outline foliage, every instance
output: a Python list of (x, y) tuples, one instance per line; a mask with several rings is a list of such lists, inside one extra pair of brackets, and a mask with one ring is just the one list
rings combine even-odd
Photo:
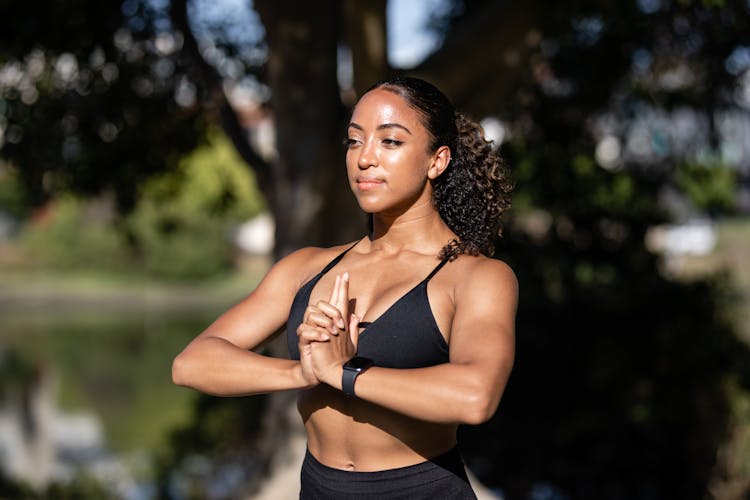
[(252, 175), (244, 166), (225, 137), (214, 131), (207, 144), (185, 157), (176, 171), (165, 173), (144, 184), (141, 196), (132, 213), (122, 220), (107, 205), (105, 198), (97, 202), (85, 202), (71, 195), (60, 196), (26, 225), (19, 239), (31, 256), (34, 263), (43, 267), (62, 269), (82, 269), (120, 272), (136, 270), (157, 277), (176, 279), (203, 279), (228, 269), (232, 263), (232, 248), (230, 232), (234, 225), (255, 215), (263, 208), (262, 200), (254, 185)]
[(24, 196), (21, 176), (17, 169), (7, 166), (0, 165), (0, 210), (5, 211), (11, 215), (18, 218), (28, 216), (29, 204)]
[(170, 278), (206, 278), (226, 269), (231, 265), (230, 230), (232, 226), (258, 213), (262, 208), (262, 200), (254, 185), (252, 176), (224, 136), (214, 131), (206, 145), (199, 148), (182, 161), (178, 170), (155, 177), (144, 185), (142, 195), (128, 222), (135, 242), (140, 252), (145, 270), (155, 275)]
[[(508, 498), (525, 498), (544, 486), (555, 495), (570, 498), (704, 498), (713, 479), (728, 473), (716, 460), (718, 450), (731, 438), (735, 422), (729, 414), (739, 395), (750, 390), (750, 350), (738, 337), (728, 315), (732, 305), (731, 284), (724, 275), (685, 283), (662, 276), (660, 259), (646, 250), (643, 237), (649, 226), (670, 220), (658, 199), (663, 187), (676, 183), (706, 210), (726, 209), (734, 171), (694, 169), (680, 167), (711, 153), (721, 139), (710, 126), (686, 140), (668, 134), (674, 116), (699, 116), (692, 123), (711, 123), (718, 105), (736, 108), (740, 103), (733, 100), (734, 76), (714, 60), (726, 60), (746, 34), (746, 5), (730, 4), (721, 12), (690, 1), (685, 5), (659, 4), (653, 13), (635, 6), (588, 4), (578, 12), (562, 9), (541, 17), (543, 42), (530, 59), (535, 73), (499, 111), (515, 132), (503, 149), (514, 171), (517, 188), (516, 207), (499, 254), (518, 274), (521, 292), (517, 323), (517, 362), (498, 414), (488, 424), (461, 433), (468, 462), (485, 482), (503, 490)], [(667, 86), (665, 72), (686, 63), (703, 70)], [(616, 145), (614, 159), (601, 156), (598, 148), (604, 138)], [(701, 41), (687, 40), (697, 32)]]
[[(712, 477), (724, 474), (715, 465), (716, 450), (723, 446), (736, 422), (729, 417), (735, 396), (750, 387), (750, 349), (738, 339), (729, 318), (731, 292), (725, 277), (687, 283), (672, 281), (659, 274), (659, 258), (644, 250), (643, 239), (646, 228), (664, 217), (655, 203), (659, 183), (647, 176), (607, 172), (578, 157), (557, 176), (551, 166), (560, 161), (556, 153), (531, 152), (518, 145), (507, 151), (525, 189), (527, 207), (518, 210), (500, 247), (501, 257), (512, 265), (521, 283), (516, 364), (498, 414), (488, 424), (461, 432), (468, 463), (484, 481), (502, 489), (509, 498), (523, 498), (544, 483), (558, 495), (573, 498), (599, 498), (702, 497)], [(564, 205), (564, 193), (571, 199)]]
[(35, 492), (30, 486), (11, 479), (6, 476), (4, 472), (0, 468), (0, 495), (4, 498), (19, 498), (30, 499), (35, 497)]
[[(728, 317), (733, 304), (731, 282), (724, 275), (685, 283), (668, 279), (660, 273), (661, 261), (643, 248), (646, 228), (669, 219), (658, 198), (665, 186), (676, 186), (700, 208), (714, 215), (731, 207), (734, 175), (750, 158), (737, 158), (717, 169), (703, 164), (726, 146), (743, 149), (723, 126), (746, 113), (747, 101), (740, 90), (747, 75), (748, 9), (746, 2), (566, 2), (554, 4), (532, 2), (523, 8), (528, 60), (516, 65), (519, 76), (500, 97), (492, 89), (508, 83), (509, 66), (497, 65), (466, 79), (470, 94), (457, 103), (481, 116), (501, 116), (510, 139), (503, 147), (516, 179), (515, 209), (499, 253), (515, 269), (522, 287), (517, 322), (518, 347), (516, 365), (498, 414), (490, 423), (461, 433), (468, 461), (484, 481), (503, 490), (508, 499), (542, 495), (567, 498), (704, 498), (713, 479), (731, 473), (715, 460), (736, 425), (729, 412), (750, 390), (750, 353)], [(490, 0), (465, 0), (440, 18), (458, 34), (481, 13), (501, 4)]]
[(180, 211), (204, 213), (209, 216), (221, 216), (233, 220), (243, 220), (259, 213), (264, 207), (262, 197), (255, 186), (253, 177), (225, 136), (218, 130), (212, 129), (206, 144), (193, 151), (181, 160), (178, 170), (161, 174), (150, 179), (142, 186), (140, 200), (147, 199), (164, 206), (171, 206)]
[(22, 246), (26, 248), (35, 263), (44, 267), (64, 269), (125, 270), (129, 263), (128, 251), (124, 236), (117, 230), (111, 218), (93, 211), (87, 211), (82, 201), (69, 195), (62, 196), (47, 207), (48, 216), (40, 216), (39, 220), (26, 225), (19, 237)]
[(118, 496), (101, 481), (84, 471), (79, 471), (70, 483), (55, 483), (47, 487), (42, 498), (53, 498), (61, 500), (71, 500), (87, 498), (114, 499)]
[(736, 180), (737, 175), (735, 169), (720, 165), (682, 164), (676, 176), (677, 184), (699, 210), (711, 214), (730, 213), (734, 211), (736, 204), (735, 200)]
[(106, 488), (104, 484), (86, 473), (77, 474), (73, 480), (68, 483), (53, 483), (42, 490), (38, 491), (23, 483), (7, 478), (0, 470), (0, 497), (26, 500), (47, 499), (72, 500), (92, 498), (105, 499), (118, 497), (114, 492)]
[(56, 193), (68, 191), (96, 196), (105, 188), (114, 192), (119, 206), (128, 210), (133, 205), (138, 184), (147, 176), (174, 167), (180, 155), (194, 148), (204, 135), (205, 119), (193, 105), (196, 97), (187, 66), (176, 55), (181, 39), (168, 31), (151, 2), (134, 1), (101, 3), (88, 0), (78, 0), (71, 2), (1, 2), (0, 18), (17, 20), (13, 29), (2, 30), (0, 42), (0, 157), (17, 166), (23, 174), (20, 178), (28, 203), (37, 206)]
[(227, 269), (231, 262), (230, 249), (226, 243), (228, 239), (228, 226), (202, 213), (184, 213), (172, 207), (160, 207), (148, 200), (143, 200), (139, 204), (130, 221), (130, 227), (140, 249), (140, 257), (145, 271), (153, 275), (168, 278), (205, 278)]

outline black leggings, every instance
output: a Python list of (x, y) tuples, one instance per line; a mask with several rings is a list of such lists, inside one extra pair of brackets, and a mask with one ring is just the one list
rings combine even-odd
[(353, 499), (406, 500), (433, 499), (450, 500), (475, 500), (476, 497), (468, 481), (463, 462), (456, 447), (444, 454), (421, 463), (400, 468), (371, 472), (352, 472), (329, 467), (321, 463), (307, 451), (302, 467), (300, 500), (348, 500)]

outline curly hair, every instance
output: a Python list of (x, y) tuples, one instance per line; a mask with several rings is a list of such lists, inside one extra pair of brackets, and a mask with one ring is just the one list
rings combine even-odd
[(438, 257), (453, 260), (461, 254), (480, 255), (491, 255), (494, 251), (494, 240), (502, 234), (501, 216), (510, 206), (510, 194), (512, 190), (509, 170), (498, 153), (493, 149), (491, 141), (486, 140), (481, 125), (455, 110), (448, 98), (437, 88), (424, 80), (408, 77), (397, 77), (376, 83), (367, 90), (382, 89), (398, 94), (421, 116), (423, 124), (433, 138), (428, 150), (432, 153), (442, 146), (448, 146), (451, 152), (451, 160), (447, 168), (433, 183), (433, 201), (442, 219), (458, 237), (444, 246)]

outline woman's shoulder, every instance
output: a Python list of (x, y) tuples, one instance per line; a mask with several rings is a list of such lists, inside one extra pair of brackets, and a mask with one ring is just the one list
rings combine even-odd
[(296, 265), (303, 264), (309, 265), (314, 267), (322, 263), (323, 267), (331, 261), (352, 247), (357, 242), (350, 242), (344, 244), (328, 247), (317, 247), (311, 246), (298, 249), (280, 260), (278, 263), (292, 263)]
[(464, 254), (457, 257), (451, 266), (454, 279), (454, 288), (457, 294), (470, 290), (480, 289), (487, 291), (498, 288), (516, 290), (518, 286), (516, 275), (508, 264), (501, 260), (480, 255), (476, 256)]
[(356, 242), (352, 242), (344, 244), (328, 247), (304, 247), (293, 252), (279, 260), (273, 267), (272, 272), (284, 274), (293, 279), (289, 280), (296, 283), (297, 288), (321, 271), (333, 260), (353, 246)]
[(453, 268), (450, 273), (452, 298), (454, 309), (454, 322), (460, 317), (459, 323), (465, 324), (466, 317), (474, 324), (478, 321), (488, 321), (493, 324), (499, 320), (504, 321), (515, 316), (518, 300), (518, 283), (515, 274), (508, 264), (497, 259), (479, 256), (462, 255), (455, 259)]

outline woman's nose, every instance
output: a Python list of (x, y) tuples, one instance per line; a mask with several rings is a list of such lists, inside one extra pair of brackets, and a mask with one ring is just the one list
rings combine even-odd
[(377, 160), (374, 144), (373, 146), (373, 141), (367, 140), (362, 146), (358, 160), (358, 166), (362, 169), (366, 169), (372, 166), (376, 166)]

